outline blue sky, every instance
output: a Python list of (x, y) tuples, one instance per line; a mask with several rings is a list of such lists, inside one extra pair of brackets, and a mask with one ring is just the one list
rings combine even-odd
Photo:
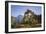
[(27, 9), (32, 10), (32, 13), (33, 11), (36, 15), (40, 15), (41, 13), (41, 6), (27, 6), (15, 5), (11, 5), (11, 15), (15, 17), (17, 17), (19, 15), (24, 15), (24, 13), (25, 13)]

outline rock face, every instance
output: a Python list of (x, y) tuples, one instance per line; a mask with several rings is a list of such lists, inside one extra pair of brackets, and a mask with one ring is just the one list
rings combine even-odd
[(33, 23), (34, 20), (35, 22), (34, 14), (31, 10), (27, 10), (27, 12), (25, 12), (24, 17), (24, 22)]
[(16, 17), (16, 19), (18, 23), (22, 23), (23, 19), (23, 16), (22, 15), (18, 15), (18, 17)]
[[(31, 28), (32, 27), (36, 27), (40, 25), (36, 25), (39, 24), (38, 21), (37, 17), (35, 15), (31, 10), (27, 10), (27, 13), (26, 11), (24, 15), (23, 22), (24, 24), (29, 24)], [(25, 25), (25, 26), (26, 26), (27, 25)]]

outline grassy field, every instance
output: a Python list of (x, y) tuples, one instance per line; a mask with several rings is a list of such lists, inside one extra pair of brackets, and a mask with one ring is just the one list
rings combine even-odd
[(16, 28), (32, 28), (37, 27), (41, 27), (41, 24), (30, 24), (32, 25), (28, 24), (16, 24)]

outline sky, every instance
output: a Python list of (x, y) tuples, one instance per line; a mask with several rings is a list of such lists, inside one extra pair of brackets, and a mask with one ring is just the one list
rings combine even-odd
[(41, 8), (43, 7), (39, 6), (27, 6), (15, 5), (11, 5), (11, 16), (17, 17), (19, 15), (24, 15), (24, 13), (28, 10), (26, 9), (32, 10), (32, 13), (33, 11), (36, 15), (40, 15), (41, 13)]

